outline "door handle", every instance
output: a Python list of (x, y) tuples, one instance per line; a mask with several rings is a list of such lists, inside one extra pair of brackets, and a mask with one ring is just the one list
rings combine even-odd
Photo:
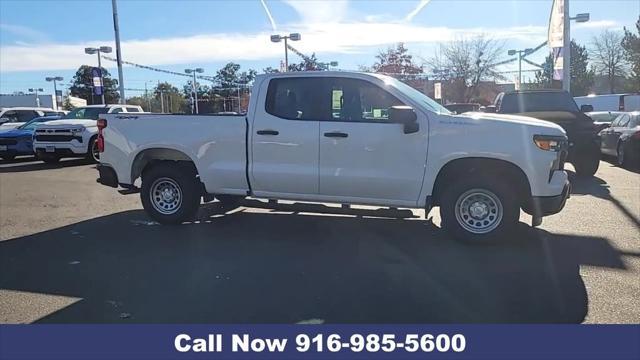
[(324, 133), (324, 136), (327, 137), (346, 138), (348, 137), (348, 134), (346, 133), (336, 131), (334, 132), (328, 132)]
[(258, 130), (257, 133), (259, 135), (278, 135), (279, 133), (279, 131), (273, 130)]

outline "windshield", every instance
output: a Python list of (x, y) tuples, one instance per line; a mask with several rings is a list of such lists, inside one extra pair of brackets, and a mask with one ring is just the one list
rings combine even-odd
[(444, 107), (421, 92), (410, 86), (394, 78), (385, 75), (373, 74), (377, 77), (384, 81), (388, 85), (395, 87), (409, 97), (414, 101), (426, 106), (430, 110), (437, 113), (442, 114), (451, 114), (451, 112)]
[(523, 93), (518, 93), (504, 94), (499, 112), (508, 114), (513, 113), (536, 112), (557, 111), (563, 111), (575, 113), (579, 111), (577, 106), (571, 95), (565, 92), (527, 92)]
[(69, 112), (63, 119), (89, 119), (98, 120), (100, 114), (105, 114), (108, 112), (108, 108), (98, 107), (94, 107), (88, 108), (77, 108)]
[(18, 127), (18, 129), (25, 130), (32, 130), (36, 128), (36, 126), (43, 122), (51, 120), (55, 120), (50, 118), (49, 119), (41, 118), (36, 118)]
[(595, 121), (598, 122), (606, 123), (610, 123), (620, 114), (618, 113), (592, 113), (588, 115)]

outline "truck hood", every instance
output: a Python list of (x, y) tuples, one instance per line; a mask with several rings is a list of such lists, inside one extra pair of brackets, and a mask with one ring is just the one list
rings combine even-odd
[(33, 130), (12, 129), (6, 129), (8, 130), (4, 130), (0, 131), (0, 138), (16, 138), (26, 136), (32, 136), (33, 134)]
[(58, 120), (54, 120), (45, 122), (37, 128), (50, 128), (71, 127), (78, 127), (82, 126), (87, 127), (97, 127), (97, 121), (90, 119), (60, 119)]
[(481, 121), (492, 121), (515, 124), (549, 129), (553, 132), (559, 131), (564, 134), (565, 130), (560, 126), (554, 123), (536, 118), (527, 116), (517, 115), (474, 112), (470, 113), (466, 113), (462, 115), (456, 115), (453, 117), (459, 117), (470, 118)]

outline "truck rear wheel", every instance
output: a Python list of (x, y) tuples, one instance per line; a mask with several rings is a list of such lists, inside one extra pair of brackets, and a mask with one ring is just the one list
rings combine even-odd
[(88, 147), (88, 151), (86, 155), (86, 159), (94, 163), (99, 163), (100, 161), (100, 154), (99, 149), (97, 143), (97, 137), (92, 137), (89, 142)]
[(179, 224), (185, 221), (193, 220), (200, 204), (201, 194), (200, 187), (195, 173), (190, 167), (177, 163), (159, 163), (143, 173), (142, 180), (142, 185), (140, 194), (143, 207), (150, 217), (162, 224)]
[(467, 179), (463, 178), (449, 185), (443, 192), (441, 198), (440, 212), (442, 221), (442, 227), (459, 241), (472, 244), (480, 244), (494, 242), (506, 238), (516, 227), (519, 217), (519, 204), (517, 200), (517, 196), (511, 187), (505, 182), (494, 179)]

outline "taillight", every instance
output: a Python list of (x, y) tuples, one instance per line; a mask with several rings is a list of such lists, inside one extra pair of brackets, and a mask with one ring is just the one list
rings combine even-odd
[(638, 131), (633, 134), (631, 136), (632, 139), (639, 139), (640, 141), (640, 131)]
[(104, 152), (104, 142), (103, 129), (107, 127), (107, 120), (105, 119), (99, 119), (98, 121), (97, 119), (98, 134), (97, 141), (96, 139), (98, 150), (100, 153)]

